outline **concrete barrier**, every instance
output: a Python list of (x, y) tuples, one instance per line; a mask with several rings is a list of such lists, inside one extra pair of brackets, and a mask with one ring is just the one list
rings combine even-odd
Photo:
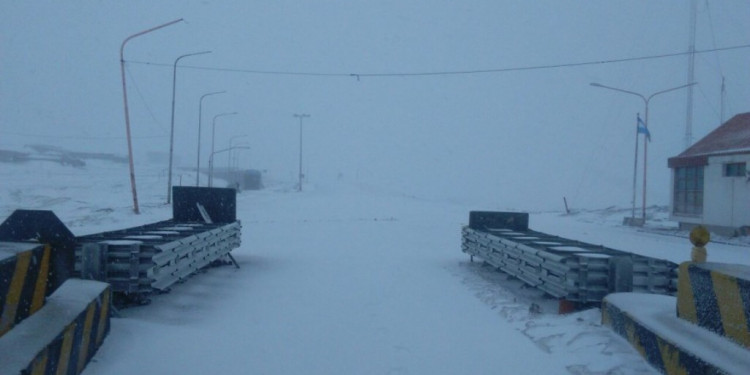
[(750, 293), (747, 280), (749, 267), (729, 264), (687, 262), (680, 265), (677, 297), (631, 293), (617, 293), (606, 296), (602, 305), (602, 322), (629, 341), (649, 363), (666, 374), (750, 374), (750, 352), (748, 344), (748, 324)]
[(746, 348), (750, 348), (750, 267), (741, 265), (714, 263), (697, 263), (687, 262), (680, 264), (677, 300), (677, 316), (718, 334), (733, 340)]
[(50, 246), (37, 244), (10, 242), (0, 242), (0, 337), (9, 331), (17, 324), (40, 309), (43, 305), (47, 292), (50, 258)]

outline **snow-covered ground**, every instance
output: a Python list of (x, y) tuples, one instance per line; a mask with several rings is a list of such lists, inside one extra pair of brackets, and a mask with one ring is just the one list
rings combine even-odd
[[(222, 267), (210, 269), (173, 288), (170, 294), (155, 296), (150, 305), (122, 310), (119, 318), (113, 319), (111, 333), (85, 371), (85, 375), (150, 373), (159, 374), (251, 373), (266, 374), (472, 374), (499, 373), (536, 374), (642, 374), (655, 372), (628, 343), (602, 325), (598, 308), (562, 316), (543, 303), (541, 313), (529, 307), (539, 301), (533, 292), (519, 289), (517, 284), (478, 262), (472, 263), (460, 249), (460, 228), (467, 223), (469, 210), (493, 210), (492, 205), (472, 206), (386, 192), (378, 187), (356, 185), (345, 180), (306, 184), (303, 192), (296, 192), (291, 184), (271, 182), (266, 190), (238, 194), (238, 218), (243, 222), (242, 246), (232, 252), (242, 268)], [(166, 204), (166, 177), (157, 166), (137, 166), (141, 215), (133, 214), (127, 165), (88, 160), (85, 168), (64, 167), (47, 162), (0, 164), (0, 218), (4, 218), (16, 208), (52, 210), (77, 235), (141, 225), (171, 217), (171, 207)], [(593, 211), (532, 213), (529, 226), (535, 230), (680, 262), (689, 259), (690, 243), (666, 218), (663, 210), (652, 209), (653, 220), (644, 230), (619, 225), (630, 210), (609, 209)], [(748, 241), (740, 238), (708, 244), (709, 260), (750, 264)], [(182, 181), (195, 181), (186, 171)]]

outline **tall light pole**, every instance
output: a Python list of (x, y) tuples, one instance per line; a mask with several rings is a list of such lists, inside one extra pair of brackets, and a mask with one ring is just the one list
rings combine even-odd
[(186, 57), (210, 53), (212, 51), (204, 51), (200, 52), (187, 54), (182, 55), (175, 59), (173, 67), (172, 107), (171, 116), (170, 146), (169, 151), (168, 181), (167, 194), (167, 204), (171, 203), (172, 178), (173, 162), (174, 131), (175, 106), (176, 86), (176, 80), (177, 64), (181, 59)]
[(311, 116), (308, 114), (294, 114), (293, 117), (299, 118), (299, 161), (298, 184), (298, 191), (301, 192), (302, 190), (302, 182), (303, 178), (302, 165), (302, 153), (303, 147), (302, 128), (303, 118), (308, 118)]
[(209, 96), (224, 93), (227, 91), (220, 91), (218, 92), (213, 92), (202, 95), (199, 101), (199, 114), (198, 131), (197, 154), (196, 179), (196, 187), (200, 186), (199, 179), (200, 173), (200, 166), (201, 140), (202, 116), (202, 107), (203, 99)]
[[(249, 135), (243, 134), (241, 135), (235, 135), (231, 137), (230, 136), (229, 148), (231, 149), (233, 145), (233, 140), (237, 138), (247, 137)], [(231, 160), (232, 152), (230, 151), (228, 155), (228, 159), (227, 168), (228, 172), (231, 168)]]
[[(648, 129), (649, 117), (649, 103), (652, 98), (658, 95), (691, 86), (696, 84), (697, 82), (691, 83), (663, 90), (656, 92), (647, 97), (638, 93), (626, 90), (603, 85), (598, 83), (592, 83), (589, 85), (596, 87), (612, 90), (637, 96), (643, 100), (645, 108), (644, 128)], [(646, 219), (647, 183), (647, 137), (644, 137), (643, 144), (644, 149), (643, 172), (642, 203), (642, 224), (645, 224)], [(633, 211), (634, 213), (635, 201), (635, 177), (634, 179), (634, 188)]]
[[(220, 150), (214, 151), (212, 150), (211, 154), (210, 155), (210, 164), (213, 165), (213, 162), (215, 154), (226, 152), (236, 149), (249, 149), (249, 147), (245, 146), (233, 146), (228, 148)], [(212, 175), (213, 171), (212, 168), (209, 174), (209, 181), (212, 181)]]
[(216, 119), (219, 117), (232, 115), (236, 115), (238, 112), (232, 112), (230, 113), (223, 113), (215, 115), (213, 119), (212, 128), (212, 137), (211, 154), (209, 160), (209, 182), (207, 186), (212, 187), (213, 178), (214, 160), (215, 133)]
[[(233, 156), (232, 161), (232, 167), (235, 171), (239, 170), (240, 158), (240, 156), (235, 152), (233, 152), (232, 155)], [(246, 143), (242, 143), (237, 146), (244, 146), (248, 147), (247, 150), (249, 150), (252, 148)], [(247, 158), (245, 160), (245, 164), (248, 165)]]
[(123, 90), (124, 109), (126, 128), (126, 133), (128, 148), (129, 164), (131, 185), (134, 205), (134, 211), (136, 214), (140, 214), (138, 203), (134, 169), (131, 134), (127, 94), (125, 70), (124, 49), (127, 42), (134, 38), (174, 24), (183, 20), (181, 17), (180, 19), (169, 22), (162, 25), (151, 28), (132, 35), (128, 37), (122, 42), (120, 50), (121, 74)]

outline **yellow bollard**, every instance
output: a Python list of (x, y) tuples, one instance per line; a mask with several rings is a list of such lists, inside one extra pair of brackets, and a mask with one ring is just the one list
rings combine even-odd
[(696, 226), (690, 233), (690, 241), (694, 246), (691, 252), (691, 261), (694, 262), (701, 263), (706, 262), (707, 258), (707, 251), (705, 246), (710, 240), (710, 233), (705, 227), (701, 226)]

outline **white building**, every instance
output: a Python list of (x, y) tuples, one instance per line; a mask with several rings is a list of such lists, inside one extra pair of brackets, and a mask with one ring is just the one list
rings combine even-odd
[(750, 113), (738, 114), (697, 142), (679, 155), (668, 160), (668, 165), (672, 172), (671, 206), (670, 207), (671, 219), (680, 223), (680, 227), (687, 229), (700, 224), (717, 233), (726, 235), (747, 234), (750, 227), (750, 174), (747, 169), (750, 164)]

